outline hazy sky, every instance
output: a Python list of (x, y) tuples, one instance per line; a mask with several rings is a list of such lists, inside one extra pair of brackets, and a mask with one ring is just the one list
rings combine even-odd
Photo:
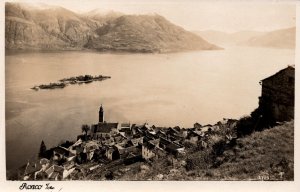
[(296, 7), (292, 1), (278, 1), (256, 1), (216, 1), (184, 0), (147, 0), (88, 0), (39, 0), (41, 1), (31, 0), (27, 2), (42, 2), (51, 5), (58, 5), (77, 12), (86, 12), (98, 8), (104, 11), (112, 10), (130, 14), (139, 14), (156, 13), (162, 15), (172, 22), (183, 27), (188, 30), (217, 30), (231, 32), (245, 30), (254, 30), (265, 31), (295, 26)]

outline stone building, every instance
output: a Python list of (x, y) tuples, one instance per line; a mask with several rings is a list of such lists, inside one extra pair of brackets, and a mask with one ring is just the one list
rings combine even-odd
[(113, 135), (118, 133), (118, 131), (119, 123), (114, 123), (100, 122), (97, 124), (95, 124), (91, 126), (91, 134), (92, 138), (97, 140), (101, 138), (109, 137)]
[(98, 124), (93, 124), (91, 127), (90, 134), (92, 138), (98, 140), (98, 139), (102, 139), (107, 137), (108, 138), (115, 134), (117, 134), (119, 129), (120, 129), (120, 124), (118, 123), (114, 123), (106, 122), (104, 119), (104, 109), (102, 105), (101, 104), (99, 111), (99, 120)]
[(259, 107), (262, 113), (262, 117), (273, 123), (277, 121), (285, 121), (290, 120), (294, 118), (294, 97), (295, 93), (294, 89), (295, 85), (295, 66), (289, 66), (281, 70), (275, 74), (271, 76), (260, 81), (260, 83), (262, 86), (262, 91), (261, 96), (259, 99)]

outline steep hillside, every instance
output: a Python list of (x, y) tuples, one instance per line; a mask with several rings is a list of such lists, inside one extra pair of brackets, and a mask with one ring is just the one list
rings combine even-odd
[(296, 33), (296, 29), (294, 26), (293, 28), (283, 29), (270, 32), (267, 33), (263, 35), (254, 37), (243, 43), (244, 45), (253, 46), (265, 47), (280, 48), (294, 49), (295, 47)]
[[(186, 158), (180, 159), (182, 163), (178, 166), (174, 165), (174, 161), (161, 159), (151, 164), (137, 165), (121, 176), (120, 180), (149, 180), (147, 179), (156, 180), (294, 180), (294, 120), (261, 132), (256, 132), (246, 137), (237, 139), (236, 144), (232, 146), (228, 146), (224, 148), (224, 143), (220, 142), (215, 143), (214, 147), (200, 150), (191, 150), (187, 148)], [(147, 170), (142, 169), (143, 166), (148, 166)]]
[(246, 137), (237, 139), (235, 146), (227, 148), (224, 152), (215, 159), (212, 167), (207, 170), (200, 169), (198, 179), (201, 180), (294, 180), (294, 120), (261, 132), (256, 132)]
[(223, 174), (225, 178), (232, 179), (251, 179), (258, 180), (268, 176), (270, 180), (293, 180), (294, 158), (294, 121), (292, 121), (261, 132), (256, 132), (247, 137), (239, 139), (236, 146), (229, 150), (225, 151), (223, 155), (218, 159), (222, 162), (217, 171)]
[(196, 49), (201, 50), (220, 49), (216, 46), (211, 44), (199, 37), (171, 23), (161, 16), (155, 15), (125, 15), (115, 12), (102, 13), (96, 10), (83, 14), (78, 14), (61, 7), (51, 6), (34, 6), (30, 4), (6, 3), (5, 10), (5, 45), (6, 49), (52, 49), (56, 50), (73, 49), (81, 49), (85, 48), (101, 50), (142, 52), (166, 52), (173, 51), (194, 50)]
[(80, 17), (76, 14), (66, 9), (59, 7), (50, 7), (37, 8), (28, 6), (25, 4), (6, 3), (5, 31), (6, 48), (19, 49), (59, 49), (78, 48), (86, 44), (89, 36), (91, 36), (98, 25), (97, 23)]
[(157, 15), (125, 15), (127, 16), (122, 16), (101, 27), (96, 30), (98, 37), (92, 39), (87, 45), (88, 48), (92, 48), (102, 50), (134, 51), (141, 52), (165, 52), (187, 50), (203, 49), (204, 50), (218, 49), (218, 47), (209, 43), (206, 41), (190, 32), (185, 31), (184, 29), (171, 23), (161, 16)]

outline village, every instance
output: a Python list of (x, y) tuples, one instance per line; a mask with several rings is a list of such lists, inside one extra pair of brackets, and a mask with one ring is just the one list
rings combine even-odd
[[(104, 107), (101, 105), (98, 113), (99, 119), (98, 123), (90, 125), (81, 125), (82, 134), (78, 136), (76, 142), (68, 141), (50, 149), (46, 149), (46, 146), (42, 140), (38, 159), (28, 162), (20, 176), (22, 180), (111, 180), (115, 179), (122, 174), (126, 174), (127, 167), (142, 162), (140, 169), (150, 169), (144, 166), (149, 165), (162, 159), (167, 159), (171, 163), (171, 167), (186, 167), (187, 163), (186, 154), (189, 149), (194, 147), (199, 151), (215, 147), (218, 142), (222, 141), (225, 147), (234, 145), (241, 132), (245, 131), (241, 125), (242, 120), (228, 119), (224, 119), (213, 125), (202, 125), (196, 122), (192, 128), (168, 127), (159, 127), (145, 123), (141, 125), (126, 123), (105, 122)], [(288, 67), (269, 77), (261, 81), (262, 87), (262, 92), (258, 109), (255, 111), (260, 111), (258, 117), (252, 115), (249, 121), (257, 126), (261, 122), (271, 122), (287, 121), (293, 119), (294, 115), (294, 67), (288, 66)], [(276, 91), (276, 87), (280, 87), (281, 95)]]
[(104, 176), (109, 172), (109, 169), (121, 164), (125, 166), (142, 161), (146, 161), (150, 162), (154, 159), (157, 159), (168, 156), (176, 161), (177, 157), (185, 155), (185, 144), (197, 145), (199, 144), (204, 148), (208, 147), (209, 140), (214, 134), (223, 130), (228, 141), (229, 142), (235, 139), (237, 135), (233, 132), (237, 120), (229, 119), (225, 119), (214, 125), (202, 125), (195, 123), (193, 128), (185, 128), (175, 127), (171, 128), (150, 126), (146, 123), (141, 125), (126, 123), (110, 123), (104, 121), (104, 110), (102, 104), (99, 110), (99, 122), (90, 126), (83, 124), (82, 129), (83, 134), (79, 135), (75, 143), (69, 142), (64, 143), (47, 151), (43, 141), (41, 146), (41, 150), (39, 155), (40, 159), (35, 162), (28, 162), (25, 169), (23, 180), (64, 180), (81, 179), (85, 173), (90, 173), (98, 170), (107, 170), (103, 172)]

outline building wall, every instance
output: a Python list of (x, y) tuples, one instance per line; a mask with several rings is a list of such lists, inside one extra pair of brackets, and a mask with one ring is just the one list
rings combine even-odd
[(111, 160), (115, 160), (120, 159), (120, 155), (118, 151), (119, 150), (108, 149), (105, 154), (108, 159)]
[(289, 120), (294, 118), (294, 90), (295, 82), (294, 84), (295, 74), (295, 68), (289, 67), (276, 74), (262, 81), (262, 93), (260, 99), (259, 105), (262, 110), (266, 116), (268, 116), (276, 121), (282, 121)]
[(147, 160), (148, 159), (155, 157), (155, 153), (147, 148), (147, 147), (142, 146), (142, 157)]
[(198, 140), (198, 136), (194, 136), (189, 138), (191, 139), (189, 141), (192, 143), (196, 144)]
[(122, 148), (124, 149), (119, 149), (120, 153), (120, 154), (124, 154), (132, 152), (136, 152), (137, 151), (137, 147), (135, 146), (130, 146), (132, 147)]
[(93, 137), (98, 140), (98, 139), (108, 137), (110, 137), (111, 134), (109, 133), (98, 132), (94, 134)]

